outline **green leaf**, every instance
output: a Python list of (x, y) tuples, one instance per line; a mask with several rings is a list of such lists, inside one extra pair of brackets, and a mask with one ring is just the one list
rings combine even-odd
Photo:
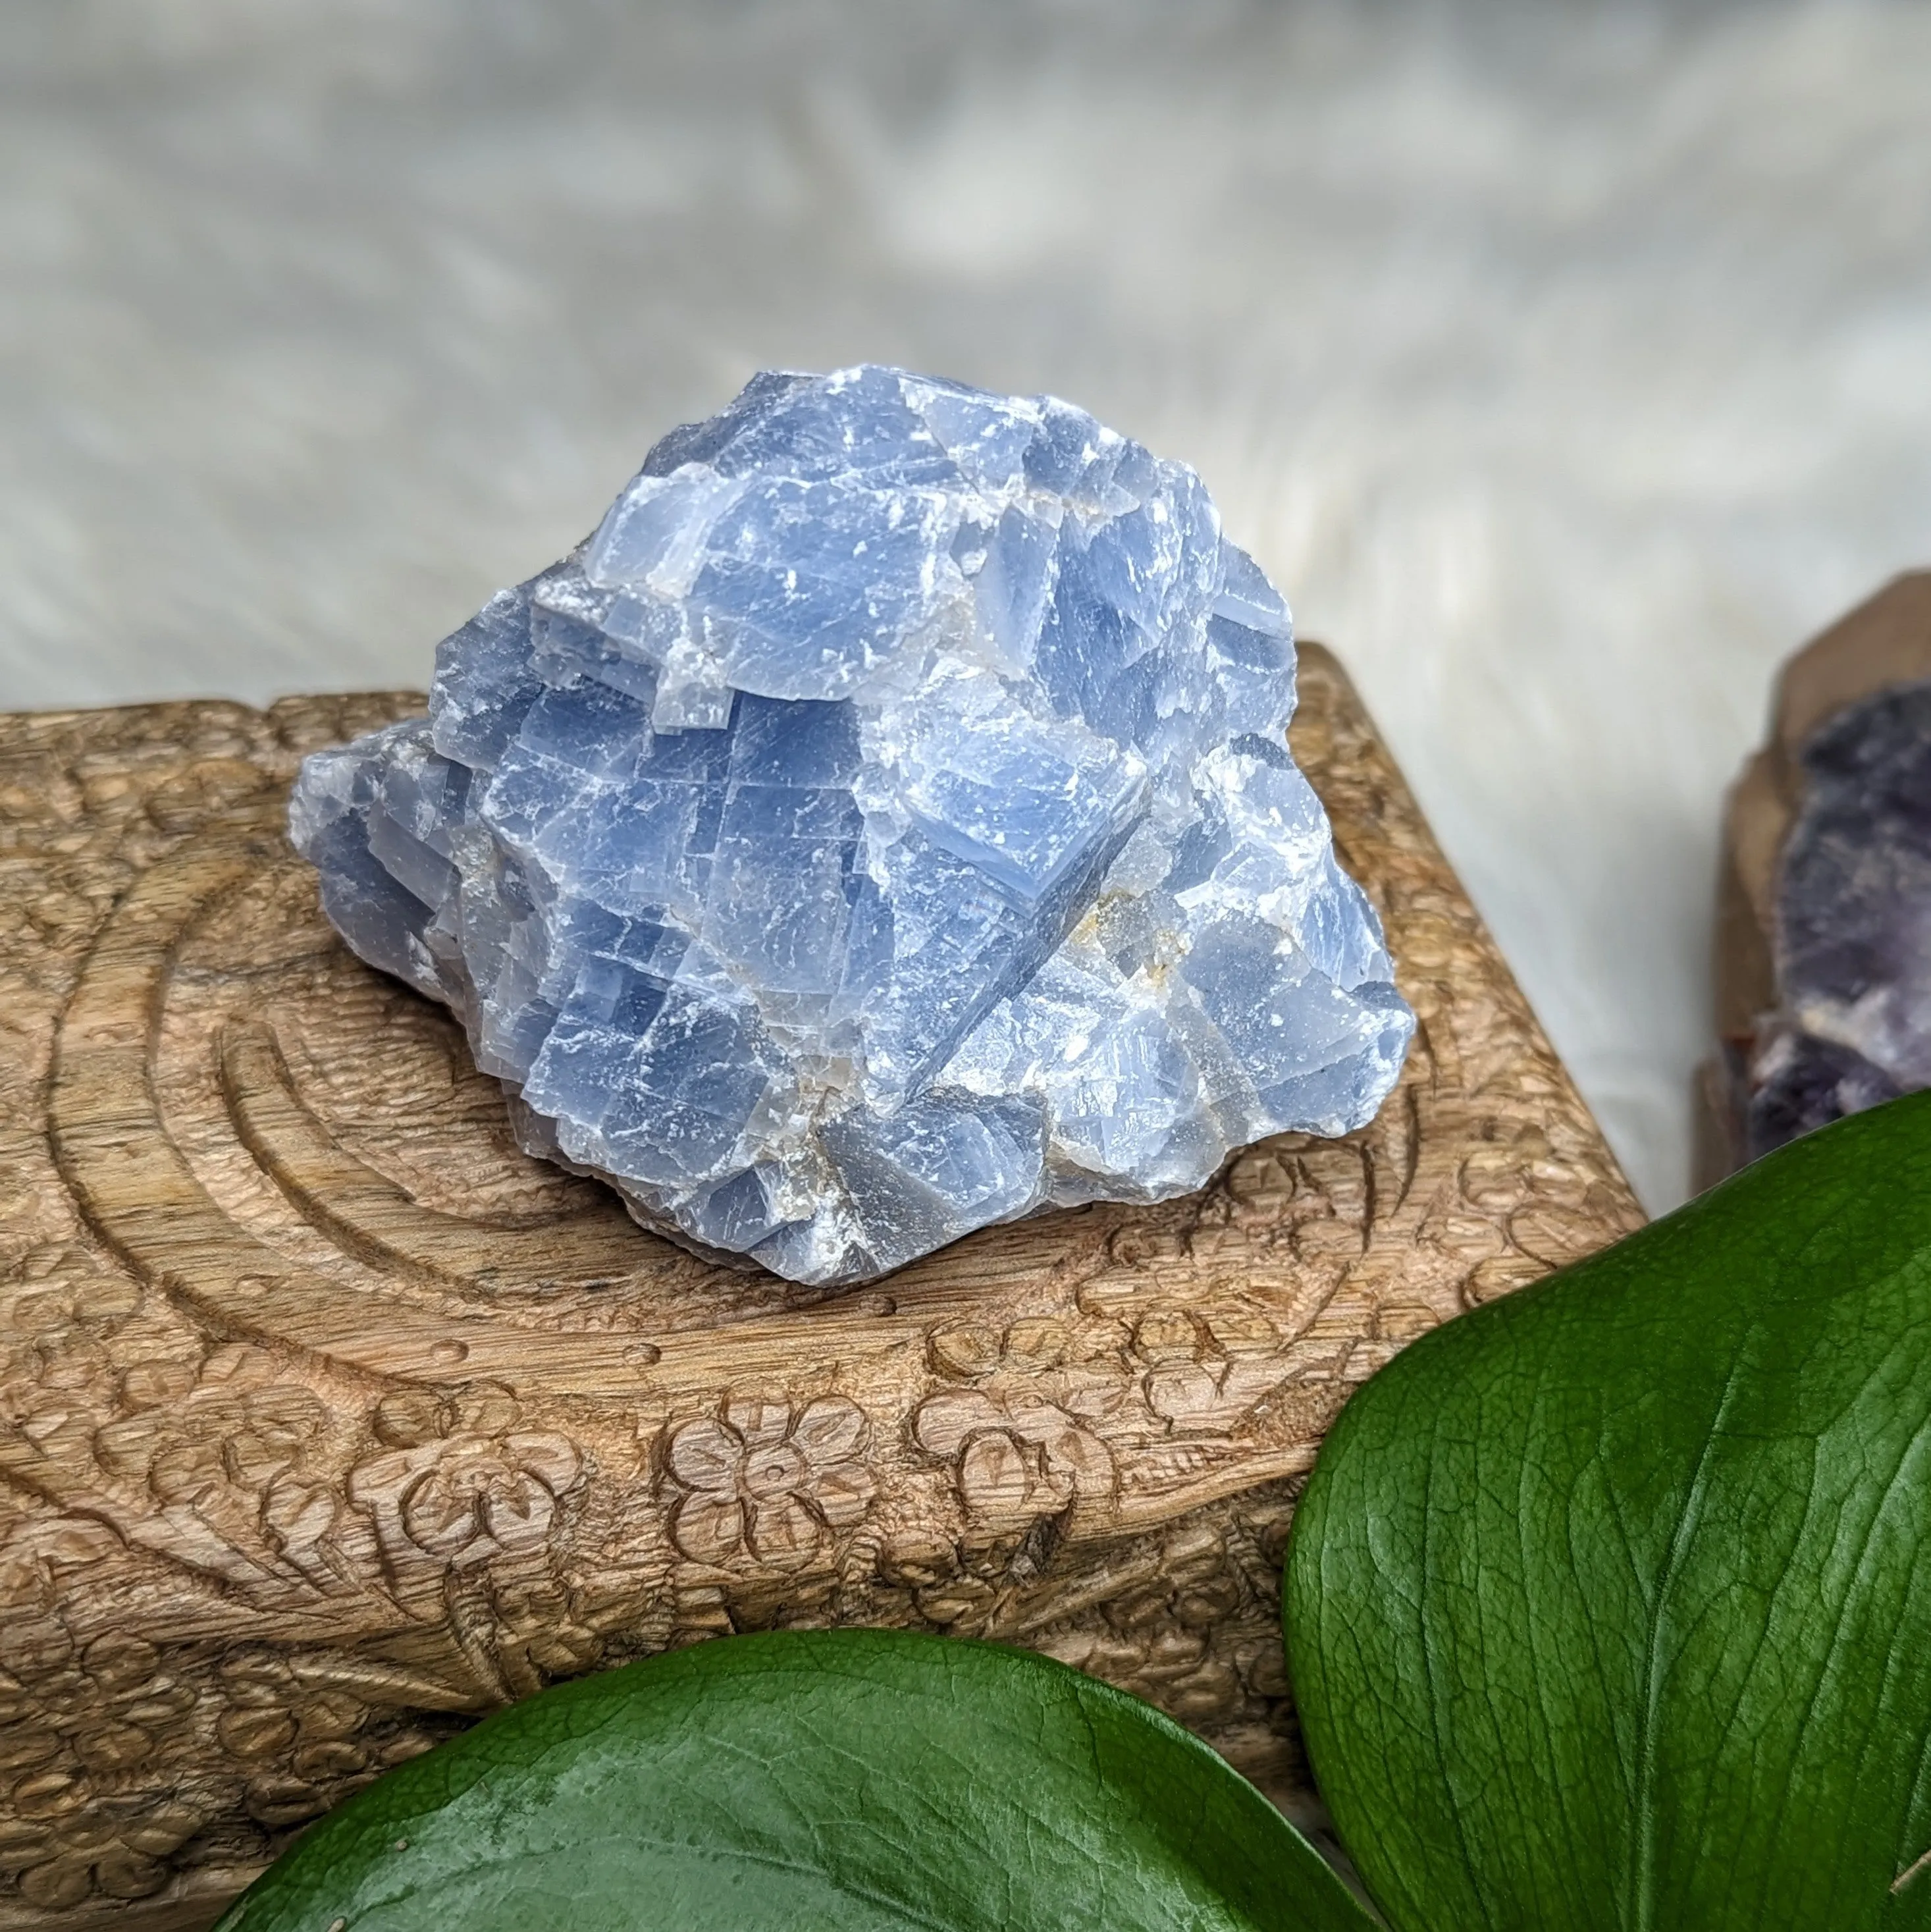
[(1861, 1932), (1931, 1926), (1931, 1095), (1907, 1099), (1809, 1136), (1604, 1254), (1420, 1340), (1356, 1395), (1329, 1438), (1300, 1508), (1288, 1555), (1285, 1608), (1291, 1674), (1313, 1766), (1344, 1844), (1396, 1927), (1428, 1932)]
[(1106, 1932), (1273, 1928), (1285, 1932), (1363, 1932), (1372, 1923), (1330, 1870), (1262, 1797), (1204, 1746), (1147, 1705), (1042, 1658), (985, 1646), (889, 1632), (765, 1634), (713, 1642), (547, 1691), (384, 1778), (323, 1822), (253, 1887), (220, 1924), (232, 1932), (523, 1932), (886, 1928), (1105, 1928)]

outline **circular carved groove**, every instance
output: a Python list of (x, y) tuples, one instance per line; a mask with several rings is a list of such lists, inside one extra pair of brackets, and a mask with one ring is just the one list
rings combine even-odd
[[(880, 1317), (888, 1299), (861, 1295), (825, 1304), (769, 1276), (709, 1267), (635, 1226), (606, 1190), (579, 1183), (563, 1210), (505, 1214), (484, 1198), (456, 1213), (429, 1205), (343, 1141), (300, 1086), (281, 1042), (313, 1024), (313, 961), (343, 959), (309, 896), (304, 932), (288, 932), (286, 897), (268, 890), (277, 873), (307, 878), (275, 832), (245, 813), (215, 823), (149, 867), (113, 910), (88, 950), (57, 1026), (48, 1105), (48, 1135), (62, 1174), (89, 1225), (127, 1265), (223, 1331), (291, 1345), (369, 1372), (437, 1384), (484, 1377), (559, 1393), (619, 1395), (712, 1382), (721, 1343), (748, 1376), (784, 1376), (829, 1346), (848, 1358), (877, 1357), (904, 1346), (904, 1325)], [(157, 1041), (177, 1004), (190, 952), (196, 998), (222, 994), (192, 1024), (206, 1029), (215, 1119), (196, 1118), (196, 1136), (237, 1150), (346, 1263), (341, 1272), (277, 1245), (211, 1193), (156, 1088)], [(547, 1176), (541, 1164), (484, 1145), (433, 1091), (403, 1093), (402, 1114), (440, 1133), (446, 1167), (512, 1162)], [(910, 1270), (888, 1304), (931, 1321), (971, 1307), (986, 1274), (930, 1264)], [(234, 909), (245, 892), (277, 909), (283, 923), (259, 958)], [(1009, 1262), (1010, 1244), (995, 1237), (967, 1246), (996, 1276)], [(320, 1050), (380, 1055), (345, 1028)], [(413, 1018), (445, 1027), (426, 1003), (401, 994)], [(394, 1075), (403, 1088), (422, 1076), (404, 1061)], [(376, 978), (353, 962), (342, 968), (355, 980)], [(541, 1325), (520, 1318), (540, 1306)]]
[(572, 1297), (592, 1323), (613, 1291), (648, 1305), (653, 1272), (688, 1278), (694, 1264), (635, 1226), (603, 1190), (584, 1189), (573, 1211), (540, 1216), (459, 1216), (424, 1207), (391, 1179), (339, 1143), (297, 1090), (276, 1038), (277, 972), (244, 958), (229, 962), (250, 1004), (211, 1041), (228, 1117), (224, 1128), (298, 1211), (339, 1250), (397, 1286), (423, 1277), (467, 1293), (466, 1306), (428, 1309), (400, 1294), (366, 1292), (296, 1259), (250, 1232), (209, 1196), (155, 1094), (154, 1052), (181, 950), (241, 888), (292, 862), (281, 842), (247, 822), (214, 826), (148, 868), (116, 908), (90, 948), (57, 1028), (48, 1112), (49, 1139), (63, 1175), (91, 1226), (130, 1268), (229, 1332), (258, 1334), (382, 1375), (445, 1383), (453, 1371), (586, 1393), (634, 1391), (639, 1384), (634, 1334), (531, 1331), (488, 1308), (504, 1278), (526, 1280), (566, 1318)]

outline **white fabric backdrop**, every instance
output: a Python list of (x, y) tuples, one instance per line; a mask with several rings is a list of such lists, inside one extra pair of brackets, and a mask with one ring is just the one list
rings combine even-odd
[(0, 26), (0, 704), (20, 707), (422, 682), (437, 635), (580, 535), (659, 430), (719, 404), (755, 366), (892, 359), (1006, 388), (1057, 390), (1202, 470), (1229, 523), (1354, 669), (1465, 878), (1652, 1208), (1680, 1198), (1686, 1177), (1687, 1075), (1704, 1041), (1708, 906), (1720, 790), (1758, 728), (1770, 670), (1807, 632), (1931, 547), (1931, 8), (1791, 0), (1748, 6), (881, 0), (607, 4), (547, 0), (8, 0)]

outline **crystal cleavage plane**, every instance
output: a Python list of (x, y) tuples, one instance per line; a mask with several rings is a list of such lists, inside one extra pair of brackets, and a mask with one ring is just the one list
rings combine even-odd
[(1254, 562), (1228, 542), (1200, 478), (1054, 398), (1005, 398), (885, 367), (760, 374), (719, 415), (666, 436), (586, 542), (553, 569), (498, 596), (439, 647), (429, 712), (307, 760), (290, 808), (293, 842), (319, 870), (326, 915), (358, 956), (454, 1009), (481, 1068), (504, 1083), (526, 1148), (610, 1184), (642, 1223), (702, 1253), (823, 1286), (868, 1280), (985, 1225), (1098, 1198), (1153, 1201), (1202, 1186), (1234, 1146), (1289, 1129), (1337, 1136), (1369, 1120), (1397, 1077), (1413, 1029), (1372, 908), (1336, 862), (1325, 812), (1285, 749), (1295, 661), (1288, 610)]

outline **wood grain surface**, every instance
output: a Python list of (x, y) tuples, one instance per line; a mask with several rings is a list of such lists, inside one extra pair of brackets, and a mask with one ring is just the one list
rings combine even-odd
[(304, 752), (417, 707), (409, 694), (287, 699), (264, 711), (214, 702), (0, 718), (0, 1927), (199, 1927), (308, 1819), (479, 1714), (553, 1680), (710, 1636), (778, 1624), (890, 1624), (1030, 1645), (1147, 1696), (1206, 1738), (1291, 1811), (1311, 1811), (1278, 1637), (1278, 1568), (1295, 1496), (1347, 1393), (1415, 1336), (1637, 1226), (1632, 1196), (1333, 658), (1306, 646), (1294, 746), (1333, 814), (1342, 856), (1379, 905), (1420, 1031), (1401, 1084), (1371, 1127), (1335, 1143), (1290, 1135), (1242, 1151), (1204, 1192), (1157, 1207), (1097, 1205), (982, 1232), (874, 1286), (835, 1297), (707, 1265), (634, 1227), (602, 1189), (525, 1158), (447, 1015), (352, 958), (319, 917), (313, 880), (282, 836), (286, 787)]

